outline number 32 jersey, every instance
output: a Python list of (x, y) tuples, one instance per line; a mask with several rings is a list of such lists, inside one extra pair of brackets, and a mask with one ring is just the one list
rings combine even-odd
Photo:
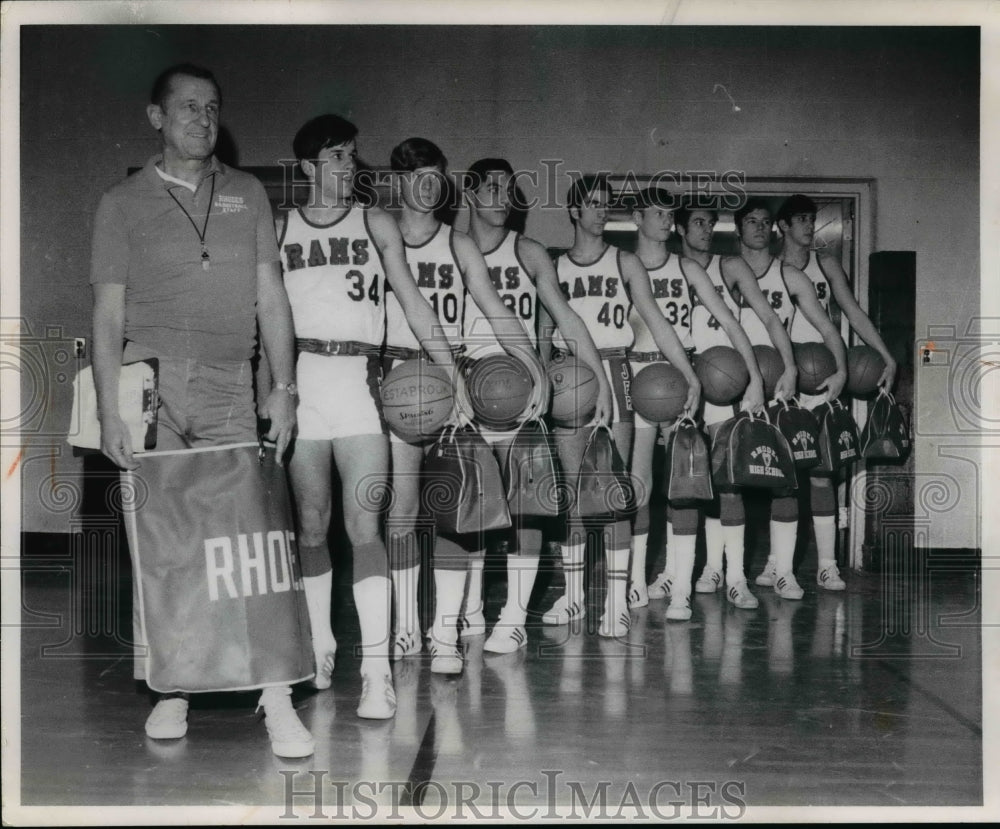
[[(655, 268), (647, 268), (651, 290), (657, 307), (674, 329), (685, 350), (693, 348), (692, 331), (692, 304), (691, 293), (685, 272), (682, 258), (674, 254), (669, 254), (663, 264)], [(635, 341), (632, 349), (636, 352), (656, 352), (658, 348), (652, 335), (639, 313), (633, 308), (629, 318), (635, 333)]]
[[(631, 300), (622, 277), (619, 261), (621, 250), (609, 245), (601, 256), (594, 262), (586, 265), (575, 262), (568, 252), (561, 255), (556, 262), (559, 285), (570, 306), (583, 319), (597, 349), (628, 348), (634, 343), (634, 332), (628, 318), (631, 307)], [(552, 340), (556, 348), (565, 349), (566, 345), (560, 331)]]
[(296, 337), (336, 341), (356, 341), (379, 346), (383, 341), (385, 330), (385, 311), (382, 303), (383, 271), (377, 247), (368, 229), (367, 210), (355, 205), (331, 225), (312, 224), (299, 210), (288, 212), (279, 244), (285, 284), (291, 307)]

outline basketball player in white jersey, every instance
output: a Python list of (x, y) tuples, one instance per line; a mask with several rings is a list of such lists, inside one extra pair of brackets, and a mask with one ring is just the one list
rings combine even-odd
[[(434, 211), (442, 205), (447, 161), (439, 147), (429, 140), (415, 137), (398, 144), (389, 157), (401, 198), (400, 227), (410, 268), (424, 297), (437, 312), (438, 324), (455, 348), (461, 346), (466, 304), (483, 309), (484, 327), (500, 351), (506, 351), (534, 364), (538, 377), (544, 373), (533, 349), (533, 340), (494, 289), (482, 254), (472, 239), (439, 220)], [(417, 600), (419, 557), (414, 530), (419, 512), (420, 472), (427, 441), (407, 441), (391, 436), (393, 497), (388, 519), (390, 563), (395, 590), (396, 626), (393, 651), (398, 658), (420, 651), (420, 636)], [(467, 548), (471, 539), (438, 532), (434, 541), (433, 574), (435, 589), (435, 616), (428, 643), (433, 657), (430, 670), (436, 673), (459, 673), (462, 669), (457, 625), (466, 587), (471, 552)], [(405, 317), (393, 291), (387, 291), (386, 308), (387, 317), (386, 354), (398, 360), (420, 356), (419, 344), (405, 323)], [(538, 384), (531, 410), (539, 410), (546, 389)]]
[[(647, 189), (639, 193), (632, 217), (638, 228), (636, 253), (648, 272), (654, 299), (666, 319), (673, 325), (689, 355), (717, 344), (735, 347), (747, 365), (750, 381), (742, 405), (755, 412), (764, 406), (763, 382), (750, 342), (723, 297), (723, 282), (717, 274), (718, 288), (705, 269), (712, 261), (709, 245), (717, 214), (709, 210), (692, 210), (689, 198), (673, 213), (673, 198), (663, 190)], [(671, 601), (666, 618), (686, 621), (691, 616), (690, 595), (700, 508), (668, 504), (668, 567), (671, 574)], [(631, 607), (640, 607), (648, 603), (645, 575), (646, 547), (649, 528), (649, 497), (640, 505), (633, 528), (629, 599)], [(652, 485), (652, 457), (658, 431), (666, 438), (673, 423), (661, 424), (658, 429), (637, 413), (631, 472), (643, 485), (638, 492), (648, 492)], [(730, 546), (726, 575), (728, 600), (739, 608), (751, 609), (757, 606), (757, 600), (748, 589), (743, 572), (743, 547)], [(641, 318), (634, 314), (632, 321), (637, 337), (629, 356), (633, 364), (663, 360)], [(675, 215), (682, 244), (682, 256), (671, 254), (666, 247)], [(721, 549), (717, 568), (702, 574), (710, 578), (713, 593), (722, 580)], [(688, 234), (690, 225), (708, 230), (699, 234), (697, 229)], [(723, 414), (731, 417), (731, 408)]]
[(332, 579), (328, 534), (332, 509), (331, 463), (335, 463), (342, 483), (344, 524), (353, 549), (353, 593), (360, 620), (362, 691), (358, 716), (383, 720), (394, 715), (395, 699), (389, 667), (391, 589), (386, 550), (380, 534), (380, 504), (358, 503), (358, 493), (372, 490), (371, 481), (388, 478), (389, 445), (379, 407), (379, 355), (385, 332), (384, 279), (399, 299), (409, 326), (436, 363), (450, 370), (454, 367), (448, 341), (437, 331), (438, 319), (421, 295), (407, 267), (401, 234), (393, 218), (378, 207), (364, 208), (354, 200), (357, 127), (338, 116), (329, 113), (308, 121), (297, 133), (292, 146), (310, 188), (308, 203), (280, 217), (278, 235), (286, 289), (291, 303), (298, 351), (297, 374), (299, 384), (298, 433), (289, 467), (299, 521), (298, 542), (317, 664), (317, 687), (329, 687), (336, 645), (330, 619)]
[[(855, 299), (840, 260), (813, 249), (817, 206), (809, 196), (797, 194), (788, 198), (779, 208), (775, 219), (783, 241), (779, 255), (783, 262), (802, 271), (810, 281), (820, 305), (828, 316), (831, 297), (835, 300), (860, 338), (881, 354), (886, 366), (877, 383), (891, 390), (898, 367), (873, 323)], [(810, 476), (810, 498), (818, 555), (817, 585), (828, 590), (843, 590), (846, 586), (836, 566), (836, 499), (833, 480), (829, 475), (815, 474)], [(822, 342), (821, 333), (803, 315), (795, 314), (790, 334), (793, 342)], [(810, 409), (824, 400), (823, 396), (805, 396), (801, 404)]]
[[(632, 346), (636, 335), (628, 318), (633, 305), (644, 322), (658, 351), (682, 372), (689, 385), (685, 411), (696, 411), (701, 387), (677, 334), (656, 305), (644, 265), (636, 255), (609, 245), (603, 238), (612, 189), (605, 178), (589, 176), (578, 179), (570, 189), (567, 201), (574, 232), (573, 246), (556, 261), (559, 284), (571, 307), (585, 323), (601, 355), (614, 393), (614, 409), (611, 427), (621, 457), (630, 458), (634, 424), (629, 388), (633, 374), (625, 351)], [(632, 521), (621, 518), (602, 527), (607, 579), (606, 599), (598, 631), (601, 636), (620, 637), (628, 631), (627, 589)], [(567, 520), (567, 538), (562, 550), (567, 591), (542, 618), (545, 624), (565, 624), (584, 615), (583, 574), (587, 521), (571, 513)], [(555, 434), (567, 480), (575, 481), (591, 429), (556, 429)], [(566, 349), (566, 333), (557, 331), (552, 343), (557, 349)], [(555, 327), (544, 318), (540, 332), (543, 338)]]
[[(514, 311), (534, 344), (539, 305), (543, 306), (565, 336), (571, 351), (596, 374), (599, 390), (594, 420), (608, 420), (612, 412), (611, 386), (604, 372), (600, 356), (584, 323), (572, 310), (561, 292), (551, 258), (541, 244), (507, 228), (515, 197), (513, 169), (504, 158), (483, 158), (473, 163), (465, 175), (466, 202), (469, 208), (469, 234), (485, 258), (493, 288), (504, 305)], [(507, 597), (499, 618), (483, 649), (492, 652), (510, 652), (526, 644), (524, 627), (530, 597), (538, 569), (543, 533), (541, 520), (515, 516), (516, 527), (508, 541), (507, 564)], [(489, 333), (488, 318), (480, 309), (478, 301), (471, 299), (466, 306), (465, 343), (470, 357), (485, 356), (496, 351), (501, 347)], [(472, 558), (464, 636), (483, 630), (482, 606), (482, 554)], [(505, 438), (495, 448), (502, 454), (511, 438)]]
[[(749, 266), (757, 286), (787, 330), (791, 330), (796, 316), (803, 315), (815, 328), (835, 359), (836, 371), (819, 386), (831, 399), (839, 395), (846, 381), (846, 350), (839, 334), (820, 304), (812, 284), (801, 270), (783, 262), (772, 254), (770, 250), (773, 221), (770, 207), (765, 200), (751, 198), (735, 215), (740, 244), (741, 257)], [(759, 586), (772, 586), (779, 597), (793, 600), (802, 599), (803, 591), (792, 571), (798, 524), (798, 499), (794, 493), (780, 492), (772, 499), (770, 528), (771, 538), (769, 556), (763, 572), (755, 580)], [(748, 278), (739, 283), (728, 286), (741, 306), (741, 321), (753, 344), (764, 342), (761, 322), (748, 313), (745, 304), (752, 290)]]

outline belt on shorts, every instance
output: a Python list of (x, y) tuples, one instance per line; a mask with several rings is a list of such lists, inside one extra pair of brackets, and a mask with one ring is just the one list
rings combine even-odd
[[(644, 352), (637, 352), (629, 351), (627, 356), (631, 362), (644, 363), (669, 361), (660, 351)], [(695, 352), (695, 348), (685, 349), (685, 355), (689, 358), (693, 356)]]
[[(599, 356), (603, 359), (624, 358), (627, 353), (625, 348), (606, 348), (604, 349), (598, 349)], [(552, 352), (552, 359), (562, 359), (570, 356), (570, 352), (559, 348), (553, 347)]]
[[(407, 347), (385, 345), (381, 353), (386, 357), (393, 359), (407, 360), (420, 358), (426, 354), (422, 349), (415, 349)], [(457, 357), (465, 352), (465, 345), (459, 344), (451, 347), (450, 350), (453, 357)]]
[(329, 356), (378, 356), (381, 352), (381, 348), (372, 344), (355, 341), (328, 341), (313, 339), (296, 338), (296, 349), (300, 352), (305, 352)]

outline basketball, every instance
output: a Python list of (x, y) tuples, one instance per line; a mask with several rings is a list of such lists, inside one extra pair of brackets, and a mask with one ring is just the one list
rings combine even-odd
[(466, 378), (466, 385), (476, 421), (489, 429), (504, 430), (513, 427), (525, 411), (532, 397), (534, 385), (530, 372), (521, 360), (505, 353), (492, 355), (475, 361)]
[(667, 363), (654, 363), (643, 368), (637, 373), (632, 383), (630, 391), (634, 410), (648, 421), (658, 423), (674, 420), (683, 412), (689, 391), (688, 383), (679, 369)]
[(800, 392), (807, 394), (816, 394), (825, 379), (836, 371), (836, 364), (832, 354), (824, 344), (819, 342), (793, 343), (793, 347), (798, 373), (798, 388)]
[(784, 372), (784, 362), (779, 353), (773, 346), (765, 345), (754, 345), (753, 349), (763, 380), (765, 399), (770, 400), (774, 398), (777, 383)]
[(381, 387), (382, 413), (390, 429), (404, 440), (431, 436), (441, 429), (451, 416), (454, 403), (453, 386), (447, 370), (420, 359), (410, 359), (394, 367), (384, 378)]
[(848, 379), (846, 385), (847, 390), (852, 396), (863, 397), (874, 394), (878, 388), (878, 382), (886, 368), (885, 362), (881, 355), (873, 348), (865, 344), (861, 344), (848, 349), (847, 358)]
[(741, 355), (732, 347), (720, 345), (711, 347), (696, 355), (693, 366), (701, 384), (704, 398), (715, 405), (726, 405), (732, 403), (742, 395), (749, 382), (749, 373)]
[(595, 410), (599, 388), (596, 376), (590, 367), (572, 356), (562, 356), (551, 361), (547, 369), (547, 373), (552, 389), (552, 398), (549, 412), (553, 422), (560, 426), (574, 428), (584, 425), (592, 419)]

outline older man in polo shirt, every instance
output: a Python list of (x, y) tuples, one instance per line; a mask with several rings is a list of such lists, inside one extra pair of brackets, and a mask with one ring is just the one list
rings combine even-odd
[[(280, 459), (296, 427), (292, 319), (281, 276), (271, 211), (262, 185), (254, 177), (223, 165), (214, 157), (222, 95), (212, 72), (186, 63), (165, 70), (154, 84), (146, 115), (160, 134), (162, 153), (149, 161), (142, 170), (105, 192), (96, 215), (91, 274), (95, 300), (93, 319), (93, 360), (104, 454), (123, 469), (137, 469), (129, 434), (117, 408), (120, 365), (151, 357), (159, 358), (161, 403), (157, 435), (158, 451), (257, 440), (251, 362), (257, 322), (275, 382), (258, 407), (260, 416), (272, 422), (268, 438), (275, 441)], [(265, 688), (260, 699), (275, 754), (306, 757), (313, 752), (313, 739), (292, 708), (288, 686)], [(162, 695), (146, 723), (146, 734), (156, 739), (178, 738), (186, 734), (188, 701), (185, 694)]]

